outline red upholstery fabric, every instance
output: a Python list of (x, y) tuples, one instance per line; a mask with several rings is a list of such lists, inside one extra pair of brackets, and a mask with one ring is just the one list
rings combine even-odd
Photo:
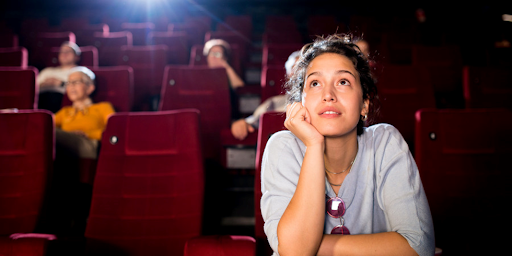
[(293, 16), (289, 15), (267, 15), (265, 18), (265, 32), (284, 32), (292, 30), (297, 30), (297, 24), (295, 21)]
[(253, 25), (252, 24), (252, 17), (249, 15), (229, 15), (227, 16), (226, 16), (223, 23), (217, 23), (216, 27), (216, 31), (236, 31), (240, 33), (246, 37), (247, 38), (251, 38)]
[(436, 47), (432, 46), (416, 45), (412, 45), (412, 65), (431, 65), (454, 66), (461, 66), (462, 60), (460, 49), (460, 47), (456, 46), (438, 46)]
[(237, 236), (223, 235), (221, 236), (207, 236), (192, 238), (186, 242), (184, 256), (237, 256), (241, 255), (248, 256), (256, 256), (256, 242), (254, 238), (247, 236)]
[(147, 45), (147, 37), (150, 32), (155, 29), (155, 25), (153, 23), (149, 22), (145, 22), (143, 23), (123, 23), (121, 26), (124, 31), (128, 31), (132, 33), (133, 37), (133, 45), (138, 46), (142, 46)]
[(49, 174), (52, 170), (54, 147), (54, 126), (52, 114), (44, 110), (25, 110), (16, 112), (0, 111), (0, 229), (0, 235), (7, 235), (20, 232), (33, 232), (40, 214)]
[(42, 256), (46, 255), (49, 241), (45, 239), (33, 238), (13, 239), (6, 237), (0, 237), (0, 255), (5, 256)]
[(117, 113), (110, 118), (102, 139), (102, 144), (93, 191), (91, 207), (85, 235), (88, 240), (88, 251), (108, 255), (117, 255), (112, 251), (122, 251), (130, 255), (183, 255), (184, 245), (188, 239), (200, 235), (203, 212), (204, 173), (199, 132), (199, 111), (189, 109), (184, 110), (157, 112)]
[(189, 38), (185, 32), (150, 32), (148, 36), (151, 45), (166, 45), (168, 50), (167, 54), (167, 64), (171, 64), (186, 65), (189, 63), (189, 58), (190, 46), (188, 42)]
[(0, 66), (10, 66), (27, 67), (28, 63), (28, 52), (26, 48), (22, 47), (13, 47), (11, 48), (0, 48)]
[(262, 72), (261, 83), (261, 102), (263, 102), (267, 99), (273, 96), (279, 95), (285, 93), (283, 86), (286, 81), (286, 71), (284, 67), (265, 67)]
[(336, 16), (324, 15), (314, 15), (308, 17), (307, 22), (307, 26), (308, 36), (315, 40), (316, 36), (329, 35), (336, 33), (343, 33), (346, 31), (346, 27), (344, 23), (337, 22)]
[[(416, 112), (416, 154), (415, 158), (429, 203), (434, 222), (436, 234), (436, 246), (441, 247), (446, 255), (499, 255), (508, 249), (507, 236), (489, 234), (501, 234), (505, 230), (510, 230), (512, 226), (508, 219), (508, 204), (512, 195), (512, 175), (509, 158), (512, 153), (512, 135), (509, 130), (512, 125), (512, 111), (505, 109), (468, 109), (460, 110), (448, 109), (442, 110), (424, 109)], [(475, 228), (482, 227), (489, 236), (475, 236)], [(486, 220), (475, 225), (470, 225), (476, 220)]]
[(118, 65), (119, 59), (121, 55), (121, 46), (132, 46), (133, 42), (132, 33), (127, 31), (123, 31), (121, 32), (111, 32), (107, 35), (99, 33), (94, 33), (94, 46), (98, 48), (99, 60), (99, 66), (114, 66)]
[(204, 44), (204, 40), (205, 32), (207, 32), (203, 30), (202, 25), (193, 23), (186, 24), (182, 23), (173, 23), (168, 25), (168, 31), (173, 32), (185, 32), (188, 36), (190, 41), (189, 41), (191, 45), (202, 44)]
[(262, 61), (262, 68), (269, 66), (275, 66), (284, 67), (284, 65), (288, 59), (291, 53), (301, 50), (303, 45), (295, 43), (296, 44), (271, 44), (263, 46)]
[[(113, 105), (116, 112), (128, 112), (132, 110), (133, 92), (133, 69), (128, 66), (117, 66), (113, 67), (100, 67), (90, 69), (96, 74), (95, 86), (96, 88), (92, 98), (94, 102), (100, 102), (105, 101), (109, 102)], [(72, 104), (65, 94), (61, 105), (68, 106)]]
[(35, 82), (38, 71), (32, 67), (0, 67), (0, 109), (10, 108), (27, 109), (37, 109), (38, 89)]
[(100, 23), (102, 24), (98, 24), (90, 25), (88, 24), (85, 26), (77, 29), (71, 30), (75, 33), (76, 37), (76, 43), (80, 46), (93, 46), (94, 44), (94, 36), (97, 32), (101, 35), (108, 35), (110, 31), (109, 26), (104, 23)]
[[(192, 46), (190, 53), (190, 61), (189, 65), (192, 66), (207, 66), (207, 57), (203, 55), (204, 44), (197, 44)], [(237, 74), (242, 77), (241, 56), (238, 45), (231, 45), (231, 57), (230, 64)]]
[(302, 37), (301, 33), (297, 30), (291, 29), (285, 31), (279, 32), (270, 31), (264, 32), (262, 37), (263, 45), (276, 44), (302, 44)]
[[(99, 63), (98, 50), (95, 46), (83, 46), (79, 48), (81, 51), (80, 60), (77, 64), (81, 66), (94, 67), (98, 67)], [(59, 66), (58, 56), (60, 51), (60, 47), (52, 47), (51, 51), (47, 52), (47, 56), (44, 59), (45, 63), (45, 67), (52, 67)]]
[(379, 95), (381, 103), (379, 122), (389, 123), (396, 127), (400, 132), (409, 145), (412, 152), (414, 149), (414, 119), (416, 110), (423, 108), (435, 107), (435, 98), (428, 72), (425, 68), (409, 66), (389, 66), (384, 67), (383, 73), (379, 75), (377, 85), (379, 91)]
[(467, 108), (484, 108), (501, 107), (512, 108), (512, 103), (510, 99), (512, 98), (512, 75), (509, 68), (487, 67), (472, 67), (466, 66), (463, 70), (463, 76), (464, 96)]
[(150, 97), (159, 94), (161, 89), (164, 71), (167, 61), (167, 46), (163, 45), (154, 45), (150, 46), (135, 46), (131, 47), (125, 46), (121, 47), (121, 57), (117, 65), (126, 65), (133, 68), (134, 76), (134, 107), (138, 110), (149, 110)]
[(19, 39), (18, 35), (13, 34), (9, 33), (3, 33), (1, 34), (0, 35), (0, 47), (4, 48), (11, 47), (18, 47), (19, 45)]
[(159, 110), (167, 110), (187, 108), (197, 108), (201, 113), (200, 117), (204, 157), (219, 160), (221, 144), (220, 137), (220, 131), (224, 129), (230, 129), (231, 109), (229, 95), (229, 85), (226, 71), (223, 68), (211, 69), (207, 67), (185, 67), (167, 66), (165, 70), (165, 75), (162, 87), (161, 97)]
[(255, 220), (255, 237), (266, 240), (266, 236), (263, 229), (264, 222), (263, 221), (260, 208), (260, 200), (262, 195), (261, 188), (261, 163), (265, 147), (267, 142), (271, 135), (278, 131), (285, 130), (284, 123), (286, 116), (285, 112), (265, 112), (260, 118), (258, 134), (258, 140), (256, 156), (256, 169), (254, 186)]

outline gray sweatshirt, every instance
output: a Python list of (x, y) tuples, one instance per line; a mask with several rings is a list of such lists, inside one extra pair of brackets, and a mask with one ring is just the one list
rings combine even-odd
[[(362, 135), (358, 136), (358, 152), (350, 172), (346, 177), (338, 192), (338, 196), (344, 200), (346, 207), (344, 218), (344, 225), (349, 229), (351, 234), (367, 234), (394, 231), (402, 235), (420, 256), (434, 255), (435, 246), (433, 225), (429, 207), (416, 164), (405, 141), (397, 129), (387, 124), (378, 124), (365, 129)], [(282, 131), (272, 135), (267, 144), (262, 160), (261, 187), (263, 195), (261, 199), (261, 212), (265, 222), (264, 229), (270, 244), (276, 256), (278, 246), (277, 227), (280, 219), (291, 199), (295, 191), (306, 148), (302, 141), (289, 131)], [(324, 233), (329, 234), (334, 227), (340, 224), (340, 220), (326, 214), (324, 228)], [(326, 178), (326, 195), (332, 199), (335, 195)]]

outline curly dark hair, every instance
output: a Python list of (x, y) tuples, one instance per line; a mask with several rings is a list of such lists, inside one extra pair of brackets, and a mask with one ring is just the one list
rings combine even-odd
[[(375, 120), (378, 110), (376, 106), (378, 101), (377, 89), (374, 78), (372, 74), (368, 59), (360, 50), (358, 46), (354, 43), (350, 34), (334, 34), (326, 37), (319, 37), (314, 42), (304, 45), (301, 51), (301, 56), (294, 67), (291, 75), (284, 85), (289, 97), (288, 99), (289, 103), (300, 102), (302, 97), (302, 92), (304, 88), (305, 78), (307, 68), (313, 59), (324, 53), (335, 53), (347, 57), (353, 64), (360, 77), (360, 82), (363, 93), (363, 100), (369, 99), (369, 110), (367, 123), (370, 124)], [(364, 122), (360, 119), (357, 126), (357, 134), (360, 135), (363, 133)]]

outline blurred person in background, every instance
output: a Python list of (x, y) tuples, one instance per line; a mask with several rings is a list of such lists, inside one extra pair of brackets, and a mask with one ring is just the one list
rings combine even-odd
[[(232, 135), (237, 139), (242, 140), (246, 138), (248, 134), (254, 132), (257, 127), (258, 129), (260, 116), (264, 113), (268, 111), (285, 111), (287, 103), (286, 95), (276, 95), (266, 100), (261, 104), (257, 108), (252, 115), (246, 118), (240, 119), (232, 123), (231, 128)], [(285, 64), (286, 72), (286, 76), (289, 77), (292, 75), (292, 70), (300, 56), (300, 51), (294, 51), (289, 57)]]
[(67, 41), (63, 43), (60, 48), (59, 54), (58, 56), (59, 66), (55, 67), (48, 67), (41, 70), (36, 80), (39, 87), (39, 108), (49, 110), (55, 113), (61, 108), (62, 98), (65, 91), (64, 85), (68, 78), (70, 70), (75, 67), (80, 59), (81, 51), (78, 45), (75, 43)]

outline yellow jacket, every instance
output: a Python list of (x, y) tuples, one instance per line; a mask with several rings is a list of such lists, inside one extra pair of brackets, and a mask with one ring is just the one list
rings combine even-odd
[(115, 112), (112, 106), (109, 102), (100, 102), (89, 106), (82, 110), (79, 110), (71, 106), (64, 107), (56, 113), (55, 117), (56, 127), (68, 132), (73, 131), (81, 131), (85, 133), (88, 138), (96, 140), (101, 140), (102, 134), (106, 127), (108, 118)]

